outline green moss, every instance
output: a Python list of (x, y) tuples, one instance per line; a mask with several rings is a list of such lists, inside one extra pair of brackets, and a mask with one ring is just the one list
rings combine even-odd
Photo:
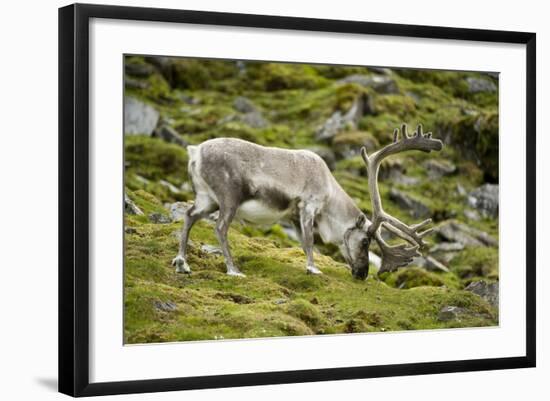
[(483, 277), (493, 280), (498, 279), (498, 249), (487, 247), (470, 247), (472, 248), (467, 248), (451, 261), (451, 267), (456, 274), (467, 282), (473, 281), (477, 278)]
[(171, 182), (176, 185), (180, 185), (187, 180), (187, 169), (188, 157), (185, 148), (178, 145), (166, 143), (161, 139), (135, 135), (137, 136), (125, 136), (125, 151), (126, 173), (133, 173), (152, 180), (158, 180), (163, 179)]
[(382, 277), (385, 283), (393, 287), (403, 289), (408, 289), (423, 286), (441, 287), (446, 286), (450, 288), (461, 288), (461, 285), (458, 279), (452, 274), (440, 272), (442, 273), (431, 272), (415, 266), (402, 268), (393, 273), (387, 273)]
[(328, 81), (323, 77), (319, 75), (315, 69), (308, 65), (302, 64), (266, 63), (252, 63), (247, 66), (246, 77), (249, 82), (254, 88), (259, 90), (274, 91), (290, 89), (316, 89), (327, 85)]

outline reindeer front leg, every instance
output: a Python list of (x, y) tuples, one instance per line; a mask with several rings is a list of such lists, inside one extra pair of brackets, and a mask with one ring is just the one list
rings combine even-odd
[(323, 273), (315, 266), (313, 257), (314, 233), (315, 208), (311, 205), (300, 205), (300, 216), (301, 238), (302, 246), (307, 258), (306, 267), (307, 274), (321, 274)]
[(220, 204), (219, 215), (216, 225), (216, 234), (226, 261), (227, 273), (229, 275), (242, 277), (246, 277), (234, 264), (232, 256), (230, 252), (227, 236), (229, 227), (238, 207), (236, 203), (228, 203)]

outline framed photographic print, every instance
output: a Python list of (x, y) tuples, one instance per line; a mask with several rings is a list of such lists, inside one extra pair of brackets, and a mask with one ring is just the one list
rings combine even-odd
[(82, 396), (533, 367), (535, 362), (535, 33), (528, 33), (192, 11), (77, 4), (59, 9), (59, 391), (74, 396)]

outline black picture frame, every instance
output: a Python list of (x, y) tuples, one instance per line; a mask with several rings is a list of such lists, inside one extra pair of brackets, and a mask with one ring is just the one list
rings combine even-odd
[[(59, 8), (59, 343), (59, 391), (72, 396), (87, 396), (227, 387), (412, 375), (534, 367), (536, 363), (536, 317), (535, 313), (536, 247), (536, 151), (536, 34), (532, 33), (333, 20), (164, 9), (78, 4)], [(526, 48), (526, 153), (526, 234), (526, 352), (524, 356), (516, 357), (386, 365), (222, 375), (95, 383), (89, 382), (89, 189), (89, 122), (88, 117), (89, 103), (89, 23), (91, 18), (169, 22), (212, 25), (394, 36), (523, 44)]]

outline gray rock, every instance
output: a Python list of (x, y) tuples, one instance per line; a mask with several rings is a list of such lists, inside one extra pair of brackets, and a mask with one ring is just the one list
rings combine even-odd
[(311, 147), (307, 149), (315, 153), (321, 157), (325, 162), (330, 170), (332, 171), (335, 169), (336, 165), (336, 158), (335, 153), (332, 149), (324, 147), (317, 146), (315, 147)]
[(201, 250), (206, 253), (210, 255), (223, 255), (221, 248), (212, 245), (204, 244), (201, 246)]
[(372, 114), (374, 109), (371, 98), (366, 96), (359, 96), (353, 103), (349, 110), (344, 114), (339, 111), (334, 112), (326, 121), (322, 126), (318, 128), (315, 134), (315, 138), (320, 141), (330, 140), (340, 132), (347, 128), (356, 128), (358, 121), (365, 115)]
[(200, 104), (200, 100), (194, 97), (188, 95), (184, 93), (180, 93), (179, 96), (180, 100), (190, 105), (195, 105)]
[(281, 299), (277, 299), (273, 301), (274, 304), (279, 305), (287, 303), (287, 300), (282, 298)]
[(449, 272), (449, 270), (443, 263), (431, 256), (426, 256), (425, 259), (426, 262), (425, 267), (427, 270), (434, 271), (438, 271)]
[(490, 303), (493, 307), (498, 307), (499, 301), (499, 286), (497, 282), (493, 283), (488, 283), (483, 280), (480, 281), (472, 282), (464, 290), (469, 291), (481, 297)]
[(466, 209), (465, 211), (464, 209), (464, 216), (468, 219), (474, 221), (478, 221), (480, 220), (480, 216), (478, 212), (474, 210), (470, 209)]
[(441, 321), (445, 322), (453, 320), (459, 320), (461, 316), (467, 312), (465, 309), (457, 306), (444, 306), (439, 312), (438, 316), (438, 320)]
[(380, 165), (379, 178), (380, 181), (391, 181), (392, 179), (400, 174), (406, 174), (406, 168), (402, 160), (398, 158), (387, 158), (385, 162)]
[(457, 183), (456, 188), (458, 195), (462, 196), (466, 196), (467, 194), (467, 192), (465, 188), (459, 183)]
[(155, 129), (159, 120), (159, 112), (149, 105), (131, 97), (125, 97), (124, 102), (124, 133), (127, 135), (151, 135)]
[(155, 212), (156, 213), (150, 213), (148, 217), (151, 222), (155, 224), (168, 224), (172, 222), (171, 218), (163, 214)]
[(317, 140), (330, 140), (335, 136), (344, 128), (345, 124), (341, 112), (335, 111), (326, 121), (320, 128), (316, 131), (315, 136)]
[(261, 112), (257, 111), (253, 111), (244, 114), (239, 118), (242, 122), (248, 125), (253, 128), (264, 128), (268, 126), (268, 122), (263, 116)]
[(468, 77), (466, 79), (470, 93), (489, 92), (494, 92), (498, 89), (495, 83), (490, 80), (480, 78)]
[(492, 78), (496, 80), (500, 79), (499, 78), (500, 73), (498, 72), (487, 72), (486, 74)]
[(457, 170), (456, 166), (452, 163), (446, 160), (429, 159), (424, 163), (424, 167), (427, 169), (428, 175), (431, 179), (437, 179), (446, 176), (454, 174)]
[(491, 218), (497, 218), (499, 213), (499, 185), (495, 184), (484, 184), (471, 192), (468, 196), (468, 204), (480, 212), (483, 216)]
[(431, 213), (429, 208), (421, 202), (398, 190), (392, 187), (389, 194), (390, 199), (394, 202), (400, 207), (408, 211), (411, 216), (415, 218), (424, 218), (429, 217)]
[(233, 107), (238, 111), (242, 113), (247, 113), (259, 111), (258, 110), (257, 108), (248, 98), (240, 96), (235, 99), (233, 103)]
[(463, 250), (465, 245), (458, 242), (444, 242), (435, 245), (430, 249), (430, 253), (447, 252), (458, 252)]
[(183, 221), (185, 216), (185, 212), (192, 206), (192, 204), (187, 202), (176, 202), (169, 205), (168, 208), (170, 215), (171, 219), (174, 221)]
[(163, 186), (168, 189), (171, 193), (176, 194), (180, 194), (181, 192), (181, 190), (177, 187), (169, 182), (165, 180), (159, 180), (159, 184)]
[(449, 272), (449, 269), (442, 263), (433, 257), (431, 256), (415, 256), (412, 261), (412, 265), (420, 267), (430, 271), (438, 271)]
[(164, 302), (159, 300), (155, 300), (153, 303), (154, 307), (158, 310), (165, 312), (171, 312), (177, 310), (177, 304), (171, 301)]
[(172, 143), (185, 147), (190, 144), (183, 139), (175, 129), (168, 125), (162, 125), (154, 131), (153, 136), (160, 138), (169, 143)]
[(140, 78), (146, 78), (150, 76), (154, 72), (154, 68), (150, 64), (130, 62), (125, 64), (125, 73), (132, 76)]
[(378, 74), (385, 75), (392, 75), (392, 71), (390, 68), (373, 66), (369, 66), (368, 69), (373, 72)]
[(430, 249), (429, 253), (435, 257), (439, 261), (443, 263), (448, 265), (458, 254), (458, 253), (464, 249), (464, 245), (460, 243), (454, 242), (444, 242), (435, 245)]
[(470, 227), (462, 223), (455, 221), (448, 221), (435, 228), (436, 233), (446, 241), (457, 242), (467, 247), (472, 246), (483, 246), (498, 247), (498, 241), (487, 233)]
[(130, 199), (126, 193), (124, 195), (124, 200), (125, 212), (129, 214), (136, 215), (144, 215), (144, 214), (138, 206)]
[(148, 89), (150, 86), (148, 82), (135, 79), (128, 77), (126, 77), (124, 81), (125, 85), (126, 88), (133, 89)]
[(413, 177), (408, 176), (403, 174), (401, 171), (397, 170), (392, 170), (389, 172), (389, 176), (385, 179), (387, 180), (394, 184), (396, 184), (406, 186), (413, 186), (419, 184), (420, 180), (419, 178)]
[(360, 85), (365, 87), (372, 88), (376, 91), (382, 94), (398, 94), (399, 90), (397, 85), (394, 79), (388, 76), (384, 75), (367, 75), (355, 74), (344, 78), (338, 81), (340, 83), (351, 83)]
[(141, 176), (137, 174), (135, 175), (135, 179), (145, 186), (149, 184), (150, 181), (144, 177)]

